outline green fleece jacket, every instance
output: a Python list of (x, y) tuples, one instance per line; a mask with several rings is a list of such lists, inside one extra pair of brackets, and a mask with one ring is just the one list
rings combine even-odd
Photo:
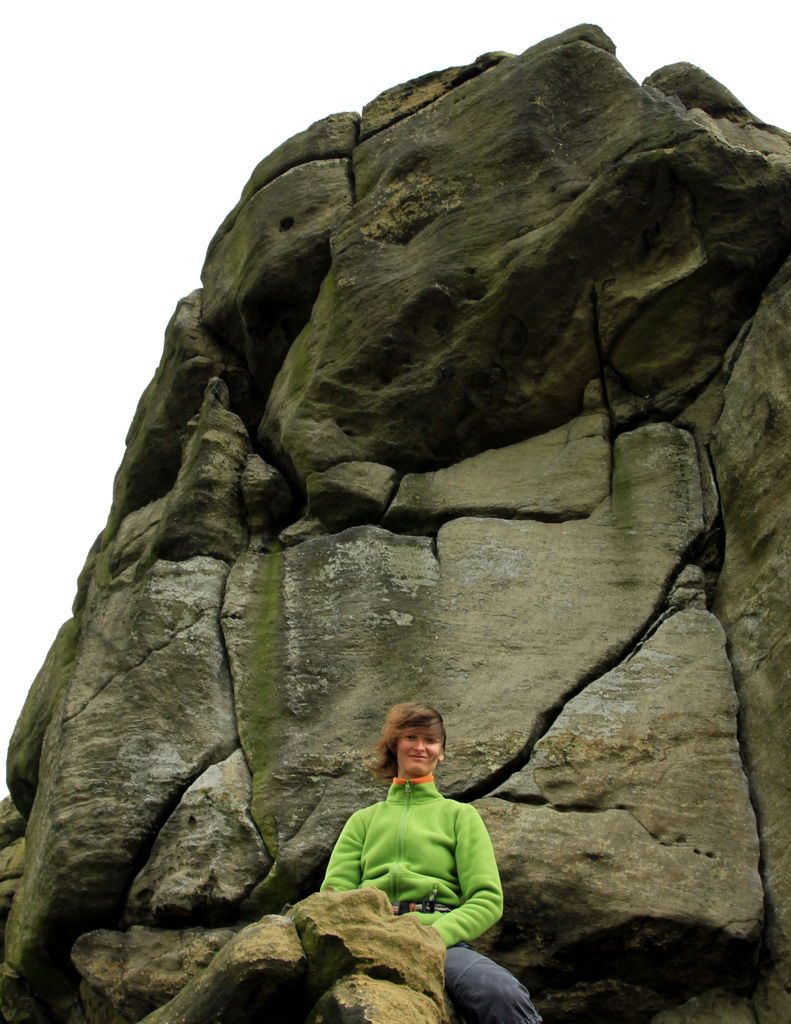
[(503, 902), (501, 885), (491, 841), (482, 819), (473, 806), (442, 797), (433, 782), (392, 784), (386, 800), (356, 811), (347, 821), (334, 847), (321, 889), (351, 890), (371, 885), (386, 892), (393, 903), (422, 900), (436, 890), (436, 901), (455, 908), (450, 912), (416, 913), (421, 923), (434, 926), (440, 933), (447, 946), (476, 938), (501, 918)]

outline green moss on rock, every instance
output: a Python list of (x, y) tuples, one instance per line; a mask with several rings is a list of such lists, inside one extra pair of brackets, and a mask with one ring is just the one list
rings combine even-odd
[(78, 648), (81, 618), (77, 616), (67, 621), (60, 629), (32, 686), (11, 738), (7, 760), (7, 783), (15, 805), (26, 816), (30, 813), (37, 788), (42, 744), (46, 730), (54, 711), (60, 703), (73, 670)]

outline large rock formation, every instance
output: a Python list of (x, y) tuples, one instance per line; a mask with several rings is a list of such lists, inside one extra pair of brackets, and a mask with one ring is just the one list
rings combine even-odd
[(791, 1017), (791, 917), (788, 585), (786, 531), (791, 505), (786, 449), (791, 432), (791, 136), (756, 119), (721, 85), (690, 64), (663, 68), (639, 86), (621, 66), (601, 29), (583, 25), (515, 56), (499, 53), (388, 90), (357, 114), (331, 115), (265, 157), (209, 246), (201, 289), (180, 302), (166, 332), (163, 358), (131, 426), (107, 524), (85, 563), (74, 607), (33, 686), (9, 748), (8, 779), (15, 806), (0, 815), (0, 915), (7, 920), (0, 1006), (14, 1024), (243, 1020), (433, 1022), (448, 1020), (435, 932), (391, 919), (373, 892), (347, 903), (312, 897), (344, 818), (381, 794), (360, 763), (388, 706), (401, 699), (428, 699), (445, 711), (450, 741), (440, 780), (446, 794), (475, 801), (491, 831), (506, 889), (506, 914), (479, 944), (527, 982), (547, 1023), (617, 1020), (623, 1024), (786, 1024)]

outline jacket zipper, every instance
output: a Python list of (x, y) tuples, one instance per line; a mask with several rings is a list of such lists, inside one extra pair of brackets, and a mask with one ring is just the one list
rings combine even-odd
[(400, 902), (400, 894), (398, 880), (398, 873), (401, 861), (403, 858), (403, 841), (407, 818), (411, 805), (411, 786), (409, 782), (406, 782), (404, 787), (406, 804), (405, 809), (402, 815), (397, 838), (396, 861), (393, 874), (394, 882), (394, 896), (393, 901), (396, 903)]

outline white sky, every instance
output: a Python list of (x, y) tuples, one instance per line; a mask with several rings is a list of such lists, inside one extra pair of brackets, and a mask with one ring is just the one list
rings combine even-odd
[(0, 687), (0, 750), (4, 752), (27, 692), (61, 623), (69, 617), (79, 570), (110, 509), (112, 483), (135, 407), (159, 360), (164, 329), (178, 299), (200, 285), (199, 275), (207, 243), (259, 160), (287, 138), (329, 113), (360, 108), (384, 89), (435, 69), (470, 62), (486, 50), (520, 51), (579, 22), (597, 22), (614, 40), (620, 61), (638, 81), (665, 64), (688, 59), (719, 79), (758, 117), (791, 130), (791, 95), (787, 79), (789, 13), (774, 2), (704, 4), (671, 0), (655, 4), (601, 0), (535, 4), (525, 0), (427, 0), (264, 3), (250, 0), (137, 0), (136, 4), (89, 0), (29, 0), (6, 5), (0, 24), (0, 78), (5, 156), (0, 164), (2, 215), (2, 318), (6, 371), (0, 429), (6, 483), (0, 512), (5, 552), (2, 621), (5, 667)]

